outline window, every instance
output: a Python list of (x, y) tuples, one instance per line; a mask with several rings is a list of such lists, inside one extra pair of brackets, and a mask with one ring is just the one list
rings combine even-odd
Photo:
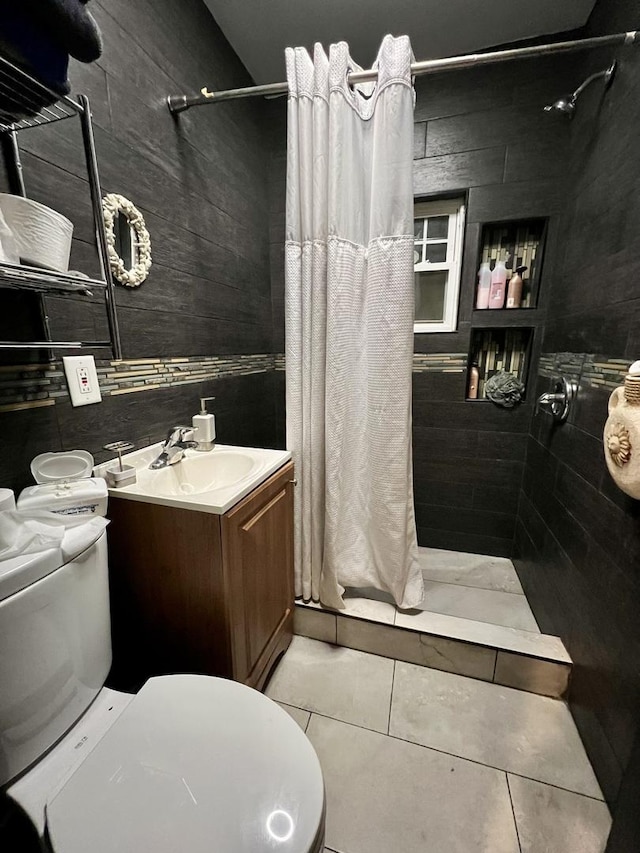
[(416, 203), (414, 210), (415, 328), (414, 333), (454, 331), (457, 327), (457, 315), (459, 295), (465, 208), (461, 199)]

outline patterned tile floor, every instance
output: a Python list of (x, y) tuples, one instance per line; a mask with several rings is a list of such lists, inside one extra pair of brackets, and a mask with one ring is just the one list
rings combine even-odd
[(266, 693), (286, 709), (306, 732), (319, 755), (327, 791), (327, 853), (577, 853), (603, 853), (610, 824), (609, 813), (567, 707), (564, 702), (296, 636), (271, 678)]

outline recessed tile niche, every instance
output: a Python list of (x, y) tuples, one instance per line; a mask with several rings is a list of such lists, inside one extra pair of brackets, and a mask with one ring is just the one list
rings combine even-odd
[[(533, 308), (537, 306), (539, 286), (548, 220), (541, 218), (501, 222), (485, 223), (482, 228), (478, 265), (488, 262), (492, 271), (498, 260), (504, 261), (507, 271), (507, 288), (511, 277), (518, 267), (528, 267), (522, 274), (523, 283), (521, 308)], [(505, 308), (484, 310), (510, 310)]]
[(516, 376), (526, 387), (529, 356), (531, 345), (533, 329), (529, 328), (488, 328), (472, 330), (470, 357), (470, 365), (477, 363), (479, 376), (477, 401), (486, 400), (485, 390), (487, 380), (497, 372), (503, 370)]

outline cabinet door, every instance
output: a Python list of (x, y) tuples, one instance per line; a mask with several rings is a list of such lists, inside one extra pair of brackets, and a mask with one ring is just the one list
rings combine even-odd
[(150, 676), (179, 672), (189, 672), (228, 677), (232, 675), (229, 629), (226, 605), (219, 517), (212, 514), (111, 497), (109, 504), (110, 525), (108, 530), (114, 664), (109, 683), (119, 689), (137, 689)]
[(289, 463), (223, 517), (224, 568), (229, 599), (229, 608), (232, 638), (233, 678), (253, 686), (261, 687), (273, 662), (291, 640), (294, 602), (293, 580), (293, 464)]

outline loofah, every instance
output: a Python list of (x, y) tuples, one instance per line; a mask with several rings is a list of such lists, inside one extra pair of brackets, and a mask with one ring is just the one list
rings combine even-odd
[(485, 396), (493, 402), (506, 408), (511, 408), (521, 401), (524, 390), (524, 385), (515, 375), (504, 371), (497, 371), (487, 382), (485, 388)]

